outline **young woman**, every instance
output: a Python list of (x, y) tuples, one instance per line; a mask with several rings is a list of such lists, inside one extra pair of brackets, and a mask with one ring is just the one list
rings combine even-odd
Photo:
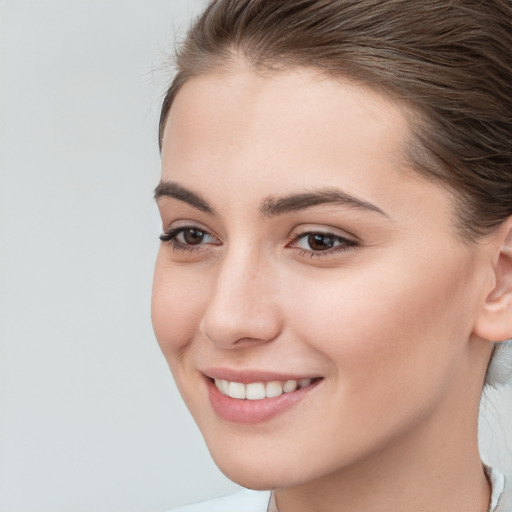
[(185, 509), (190, 511), (369, 512), (512, 512), (510, 481), (481, 462), (477, 439), (478, 409), (483, 386), (507, 383), (512, 371), (512, 252), (512, 6), (507, 0), (218, 0), (211, 3), (192, 28), (178, 54), (178, 72), (166, 96), (161, 119), (162, 179), (155, 192), (164, 230), (155, 270), (152, 314), (156, 335), (185, 401), (204, 436), (214, 460), (229, 478), (253, 491)]

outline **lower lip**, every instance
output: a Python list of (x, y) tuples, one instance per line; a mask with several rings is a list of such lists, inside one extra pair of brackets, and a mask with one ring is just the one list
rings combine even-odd
[(252, 424), (266, 421), (276, 416), (300, 401), (312, 390), (319, 384), (320, 380), (316, 380), (310, 385), (290, 393), (286, 393), (274, 398), (266, 398), (258, 400), (239, 399), (235, 399), (225, 395), (220, 392), (212, 380), (208, 378), (207, 383), (210, 402), (215, 412), (224, 419), (233, 422), (239, 423)]

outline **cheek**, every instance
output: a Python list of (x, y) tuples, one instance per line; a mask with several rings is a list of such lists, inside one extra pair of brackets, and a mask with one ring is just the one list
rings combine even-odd
[(471, 278), (469, 267), (455, 257), (450, 268), (434, 258), (413, 262), (408, 258), (394, 255), (361, 272), (354, 269), (346, 269), (328, 280), (313, 282), (300, 289), (309, 291), (306, 298), (298, 287), (290, 292), (288, 299), (292, 305), (289, 315), (296, 319), (295, 335), (328, 359), (340, 389), (352, 396), (371, 391), (379, 400), (393, 389), (418, 382), (418, 390), (423, 385), (427, 386), (436, 381), (441, 385), (451, 374), (452, 366), (461, 360), (460, 353), (471, 331), (471, 307), (463, 307)]
[(179, 267), (169, 264), (165, 259), (165, 254), (162, 250), (158, 256), (155, 268), (153, 283), (151, 313), (153, 326), (156, 337), (162, 351), (172, 369), (177, 358), (185, 352), (195, 334), (207, 303), (207, 295), (204, 282), (193, 277), (187, 270), (185, 266)]

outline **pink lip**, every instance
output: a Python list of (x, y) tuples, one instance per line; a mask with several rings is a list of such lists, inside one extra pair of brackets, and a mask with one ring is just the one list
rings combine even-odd
[[(207, 378), (206, 381), (210, 402), (214, 410), (221, 418), (236, 423), (253, 424), (266, 421), (278, 415), (299, 402), (320, 383), (321, 379), (317, 379), (310, 385), (290, 393), (286, 393), (274, 398), (266, 398), (259, 400), (248, 400), (234, 399), (221, 393), (217, 388), (212, 378)], [(274, 373), (271, 378), (261, 378), (261, 374), (255, 379), (244, 374), (239, 374), (239, 380), (230, 378), (225, 380), (244, 383), (268, 381), (272, 381), (301, 380), (280, 376), (276, 379)]]

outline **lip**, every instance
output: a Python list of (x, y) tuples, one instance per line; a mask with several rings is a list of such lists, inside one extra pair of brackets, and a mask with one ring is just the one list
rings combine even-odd
[[(319, 385), (322, 380), (321, 376), (309, 377), (303, 375), (297, 376), (289, 374), (282, 374), (256, 371), (242, 372), (224, 369), (216, 369), (203, 372), (211, 405), (216, 414), (225, 420), (236, 423), (247, 424), (254, 424), (267, 421), (283, 413), (289, 408), (297, 404)], [(284, 393), (278, 397), (253, 400), (234, 399), (221, 393), (214, 384), (214, 378), (244, 383), (295, 380), (300, 380), (306, 378), (312, 378), (313, 382), (308, 386), (289, 393)]]

